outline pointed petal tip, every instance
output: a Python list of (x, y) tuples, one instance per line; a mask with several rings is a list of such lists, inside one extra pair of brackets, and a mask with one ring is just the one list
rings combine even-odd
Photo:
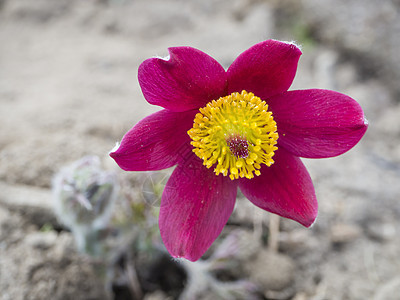
[(285, 44), (289, 45), (294, 49), (298, 48), (296, 49), (298, 50), (300, 55), (302, 54), (302, 50), (301, 52), (302, 46), (298, 44), (294, 41), (293, 40), (291, 41), (280, 41), (276, 40), (276, 42), (281, 42)]
[(291, 219), (292, 220), (307, 228), (309, 228), (313, 227), (317, 220), (318, 210), (318, 204), (315, 198), (315, 204), (314, 211), (306, 213), (308, 214), (306, 215), (302, 215), (301, 212), (298, 216), (294, 217), (283, 215), (277, 214), (280, 215), (282, 217)]
[(180, 263), (185, 260), (192, 262), (194, 262), (198, 261), (201, 257), (202, 256), (193, 256), (189, 254), (187, 255), (174, 255), (170, 253), (171, 256), (173, 260), (179, 263)]
[(116, 142), (115, 146), (111, 149), (109, 153), (108, 152), (109, 157), (111, 157), (120, 168), (124, 170), (128, 170), (122, 166), (124, 165), (119, 163), (119, 157), (122, 155), (119, 152), (119, 151), (121, 144), (120, 142)]
[[(304, 218), (305, 219), (300, 222), (301, 221), (297, 221), (302, 225), (307, 228), (312, 228), (317, 221), (318, 215), (318, 208), (319, 207), (315, 207), (314, 213), (310, 215), (308, 219)], [(317, 205), (318, 206), (318, 202)]]
[(318, 215), (316, 214), (314, 218), (313, 217), (313, 221), (312, 219), (310, 223), (311, 224), (303, 225), (308, 228), (312, 228), (317, 221)]
[(117, 154), (118, 150), (120, 146), (120, 142), (116, 142), (115, 146), (109, 151), (109, 155), (113, 158), (115, 158), (115, 157)]
[(123, 157), (121, 160), (121, 156), (124, 156), (117, 151), (113, 151), (115, 152), (110, 152), (109, 155), (122, 170), (127, 171), (133, 171), (123, 163)]

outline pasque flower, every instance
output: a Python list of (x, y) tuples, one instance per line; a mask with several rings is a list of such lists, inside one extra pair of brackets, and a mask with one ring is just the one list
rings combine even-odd
[(331, 90), (313, 89), (288, 91), (295, 75), (301, 51), (295, 44), (271, 40), (267, 40), (253, 46), (241, 54), (226, 71), (216, 60), (199, 50), (189, 47), (179, 47), (169, 48), (169, 58), (148, 58), (139, 67), (138, 78), (145, 99), (150, 103), (165, 108), (140, 121), (126, 133), (117, 149), (110, 154), (121, 168), (128, 171), (160, 170), (177, 165), (167, 183), (162, 196), (159, 220), (160, 234), (167, 249), (174, 257), (183, 257), (193, 261), (200, 258), (220, 233), (233, 211), (238, 187), (251, 202), (262, 209), (296, 221), (308, 227), (314, 222), (317, 215), (317, 202), (312, 181), (300, 158), (325, 158), (340, 155), (355, 146), (366, 132), (368, 124), (358, 103), (348, 96)]

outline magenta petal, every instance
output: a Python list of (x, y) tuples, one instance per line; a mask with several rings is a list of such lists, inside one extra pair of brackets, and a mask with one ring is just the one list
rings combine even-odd
[(159, 221), (160, 231), (162, 239), (167, 249), (172, 256), (177, 257), (183, 257), (189, 260), (194, 261), (198, 260), (206, 251), (221, 232), (233, 210), (235, 202), (237, 190), (237, 182), (229, 180), (229, 177), (217, 176), (214, 174), (212, 169), (207, 169), (197, 157), (193, 156), (193, 160), (183, 165), (178, 165), (174, 171), (166, 186), (162, 197)]
[(300, 49), (294, 44), (282, 42), (274, 40), (267, 40), (253, 46), (241, 54), (232, 64), (227, 71), (228, 75), (228, 93), (245, 91), (252, 92), (257, 96), (265, 100), (269, 97), (287, 91), (291, 84), (295, 76), (297, 66), (301, 53)]
[(307, 227), (313, 224), (317, 215), (318, 210), (318, 206), (312, 181), (305, 167), (299, 158), (294, 156), (281, 148), (276, 151), (274, 158), (275, 162), (272, 166), (268, 167), (264, 165), (261, 169), (261, 175), (251, 179), (240, 179), (239, 187), (245, 196), (253, 203), (257, 206), (265, 210), (296, 221)]
[(203, 107), (208, 102), (225, 94), (226, 88), (226, 73), (222, 66), (214, 59), (201, 51), (190, 47), (177, 47), (168, 49), (170, 56), (168, 60), (159, 58), (154, 58), (148, 59), (141, 64), (139, 68), (138, 75), (139, 82), (144, 96), (150, 104), (158, 105), (173, 111), (183, 111)]
[(272, 112), (277, 125), (279, 136), (278, 143), (297, 156), (309, 158), (323, 158), (337, 156), (347, 151), (357, 144), (367, 130), (368, 125), (363, 112), (359, 104), (354, 100), (348, 96), (333, 91), (316, 89), (300, 90), (287, 92), (268, 99), (269, 108)]
[(125, 134), (119, 147), (115, 152), (110, 153), (110, 155), (122, 169), (129, 171), (136, 171), (159, 170), (171, 167), (177, 164), (183, 158), (187, 156), (187, 153), (191, 153), (190, 138), (186, 132), (193, 126), (193, 121), (196, 111), (192, 111), (177, 113), (166, 110), (162, 110), (143, 119)]

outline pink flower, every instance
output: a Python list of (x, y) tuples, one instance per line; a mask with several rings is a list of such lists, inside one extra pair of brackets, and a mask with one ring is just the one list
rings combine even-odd
[(316, 89), (287, 91), (293, 81), (301, 51), (295, 44), (268, 40), (255, 45), (241, 54), (226, 71), (217, 61), (199, 50), (189, 47), (169, 48), (169, 59), (151, 58), (143, 62), (139, 68), (138, 77), (144, 97), (150, 103), (165, 108), (143, 119), (125, 134), (118, 149), (110, 154), (121, 168), (128, 171), (160, 170), (177, 165), (163, 192), (159, 219), (160, 233), (167, 250), (175, 257), (183, 257), (196, 262), (219, 235), (233, 210), (238, 187), (251, 202), (262, 209), (296, 221), (307, 227), (312, 225), (317, 215), (317, 202), (311, 178), (299, 157), (312, 158), (324, 158), (340, 155), (355, 146), (365, 133), (368, 125), (361, 108), (357, 102), (348, 96), (333, 91)]

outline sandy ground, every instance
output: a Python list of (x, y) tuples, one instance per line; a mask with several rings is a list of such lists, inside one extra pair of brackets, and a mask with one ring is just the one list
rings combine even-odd
[[(289, 221), (282, 221), (281, 253), (291, 259), (296, 269), (295, 278), (287, 288), (291, 292), (264, 297), (268, 299), (400, 299), (400, 206), (399, 202), (400, 190), (400, 110), (395, 83), (398, 70), (394, 56), (382, 55), (378, 45), (369, 52), (351, 44), (351, 30), (346, 31), (342, 18), (336, 21), (333, 1), (325, 1), (333, 7), (324, 26), (317, 14), (307, 9), (314, 1), (299, 1), (295, 9), (274, 1), (228, 0), (187, 1), (171, 0), (99, 1), (2, 0), (0, 6), (0, 180), (3, 187), (0, 191), (1, 224), (0, 245), (0, 299), (22, 299), (12, 286), (15, 281), (29, 291), (29, 279), (18, 279), (19, 270), (9, 274), (6, 267), (22, 268), (10, 253), (20, 238), (11, 243), (8, 224), (23, 225), (23, 214), (9, 214), (10, 192), (34, 190), (47, 195), (54, 175), (61, 167), (88, 154), (100, 156), (107, 167), (118, 169), (106, 155), (127, 130), (143, 117), (158, 110), (143, 99), (137, 80), (137, 68), (141, 61), (154, 55), (165, 56), (169, 46), (189, 45), (207, 52), (227, 67), (239, 53), (259, 41), (270, 38), (298, 41), (303, 44), (303, 55), (292, 89), (317, 87), (336, 90), (348, 94), (361, 103), (370, 122), (370, 128), (361, 143), (347, 154), (337, 158), (305, 162), (315, 183), (320, 209), (318, 220), (313, 229), (307, 230)], [(398, 44), (392, 33), (399, 25), (399, 1), (388, 1), (382, 6), (383, 14), (373, 19), (378, 25), (380, 18), (392, 17), (393, 23), (387, 23), (387, 38), (371, 34), (374, 27), (369, 14), (374, 14), (376, 6), (368, 5), (368, 10), (353, 15), (358, 21), (356, 34), (365, 36), (361, 41), (388, 41), (381, 45), (387, 52)], [(390, 4), (398, 10), (394, 17)]]

